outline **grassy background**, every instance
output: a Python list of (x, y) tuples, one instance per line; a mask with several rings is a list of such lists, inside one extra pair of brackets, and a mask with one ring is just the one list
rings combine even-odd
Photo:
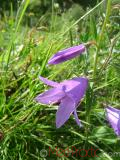
[[(0, 20), (0, 160), (28, 160), (51, 159), (80, 159), (79, 155), (76, 158), (76, 154), (66, 157), (59, 157), (54, 154), (48, 155), (43, 158), (41, 150), (45, 149), (49, 154), (49, 146), (53, 151), (56, 146), (63, 149), (74, 146), (78, 149), (89, 149), (92, 147), (99, 150), (97, 152), (98, 157), (82, 157), (81, 159), (93, 159), (97, 160), (102, 159), (118, 160), (120, 157), (120, 140), (115, 134), (112, 128), (107, 123), (105, 116), (104, 104), (113, 106), (119, 109), (120, 101), (120, 94), (119, 90), (120, 82), (120, 58), (119, 54), (120, 44), (119, 30), (120, 20), (120, 6), (118, 3), (109, 5), (106, 8), (104, 1), (93, 8), (89, 8), (85, 10), (77, 4), (72, 5), (67, 11), (60, 13), (60, 7), (56, 8), (56, 4), (52, 3), (51, 10), (40, 16), (37, 20), (32, 17), (33, 13), (26, 11), (29, 6), (29, 0), (21, 2), (16, 15), (11, 5), (8, 16), (8, 12), (4, 12), (4, 16)], [(35, 102), (34, 99), (38, 94), (43, 92), (49, 88), (39, 81), (38, 75), (40, 75), (59, 82), (73, 77), (86, 75), (89, 79), (89, 87), (85, 97), (78, 108), (78, 115), (84, 125), (85, 126), (81, 129), (77, 126), (72, 116), (64, 126), (59, 129), (56, 129), (55, 124), (55, 114), (58, 106), (46, 106)], [(85, 43), (89, 41), (94, 41), (97, 45), (90, 46), (83, 55), (70, 61), (51, 67), (46, 67), (48, 59), (59, 50), (65, 48), (82, 43)], [(118, 152), (118, 156), (109, 154), (113, 153)], [(29, 20), (27, 17), (29, 14)]]

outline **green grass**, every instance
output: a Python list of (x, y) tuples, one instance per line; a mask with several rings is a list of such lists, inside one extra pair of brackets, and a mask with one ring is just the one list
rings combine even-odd
[[(116, 10), (115, 6), (110, 4), (111, 0), (108, 0), (108, 6), (106, 10), (103, 6), (103, 1), (93, 8), (89, 10), (77, 20), (69, 18), (68, 13), (63, 13), (61, 16), (57, 15), (57, 11), (52, 6), (52, 13), (47, 13), (40, 18), (35, 26), (31, 28), (27, 25), (26, 10), (29, 4), (29, 0), (22, 2), (15, 18), (11, 6), (10, 16), (4, 15), (3, 19), (0, 20), (0, 160), (37, 160), (46, 159), (50, 160), (55, 159), (80, 159), (78, 155), (74, 154), (67, 157), (59, 157), (54, 154), (49, 155), (49, 146), (53, 151), (56, 147), (59, 149), (66, 149), (68, 146), (71, 150), (73, 145), (77, 149), (87, 149), (93, 148), (98, 149), (97, 153), (98, 157), (82, 157), (81, 159), (90, 159), (100, 160), (98, 159), (118, 160), (120, 157), (120, 139), (115, 134), (113, 130), (106, 121), (104, 104), (113, 106), (119, 109), (120, 105), (120, 94), (119, 90), (120, 82), (120, 58), (119, 53), (120, 45), (119, 22), (120, 18), (119, 5)], [(76, 124), (72, 116), (62, 128), (56, 130), (55, 123), (55, 115), (58, 106), (46, 106), (35, 102), (34, 99), (38, 94), (43, 92), (48, 89), (38, 78), (39, 75), (59, 82), (77, 76), (87, 76), (89, 80), (89, 86), (86, 95), (78, 108), (78, 115), (84, 125), (84, 127), (80, 129)], [(47, 67), (47, 62), (50, 57), (59, 50), (65, 48), (82, 43), (86, 43), (93, 40), (97, 45), (92, 45), (86, 50), (86, 54), (84, 54), (79, 57), (56, 66)], [(42, 153), (43, 149), (47, 150), (48, 155), (43, 158)], [(114, 154), (118, 152), (117, 156)]]

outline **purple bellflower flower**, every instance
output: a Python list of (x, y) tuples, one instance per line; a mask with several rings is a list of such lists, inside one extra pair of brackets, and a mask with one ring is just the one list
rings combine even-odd
[(81, 45), (71, 47), (60, 51), (56, 53), (56, 54), (52, 56), (48, 62), (48, 64), (53, 65), (58, 64), (71, 59), (77, 56), (78, 56), (85, 51), (86, 48), (84, 44), (79, 44)]
[(40, 76), (40, 80), (44, 82), (46, 84), (52, 87), (52, 88), (47, 91), (43, 92), (45, 93), (40, 94), (36, 97), (36, 101), (43, 104), (59, 104), (59, 107), (56, 113), (56, 127), (59, 128), (68, 120), (71, 114), (73, 114), (75, 118), (76, 122), (79, 126), (81, 126), (81, 122), (79, 120), (77, 115), (76, 108), (77, 108), (79, 103), (85, 94), (86, 88), (87, 90), (88, 83), (88, 79), (83, 77), (78, 77), (68, 80), (66, 80), (60, 83), (55, 82), (47, 79)]
[(114, 130), (117, 135), (120, 136), (120, 110), (112, 107), (110, 106), (109, 105), (106, 109), (106, 114), (107, 112), (106, 117), (107, 115), (107, 120), (108, 120), (111, 126)]

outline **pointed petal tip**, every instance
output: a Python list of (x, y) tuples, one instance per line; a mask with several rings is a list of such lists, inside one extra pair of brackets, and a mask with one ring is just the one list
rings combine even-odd
[(109, 111), (109, 107), (107, 107), (105, 109), (107, 113)]
[(56, 128), (58, 129), (64, 125), (65, 124), (61, 124), (59, 121), (58, 122), (56, 118)]
[(48, 61), (47, 66), (48, 67), (52, 66), (54, 64), (50, 61)]
[(80, 123), (79, 127), (82, 128), (83, 128), (83, 124)]
[(54, 64), (53, 58), (50, 58), (48, 62), (48, 66)]
[(38, 96), (34, 98), (35, 102), (41, 103), (39, 98), (38, 97)]
[(40, 75), (39, 78), (40, 80), (44, 82), (44, 80), (45, 78)]
[(33, 101), (38, 102), (37, 99), (37, 97), (33, 99), (35, 100)]
[(56, 127), (58, 130), (61, 126), (57, 124), (56, 123)]
[(50, 61), (48, 61), (47, 66), (49, 66), (51, 64)]
[(82, 124), (78, 117), (76, 109), (75, 109), (73, 113), (73, 114), (75, 118), (75, 120), (77, 124), (80, 128), (84, 126)]
[(44, 78), (41, 76), (39, 76), (40, 81), (42, 79), (40, 78)]
[(52, 80), (50, 80), (41, 76), (39, 76), (39, 79), (44, 83), (52, 87), (56, 87), (60, 84), (59, 83)]

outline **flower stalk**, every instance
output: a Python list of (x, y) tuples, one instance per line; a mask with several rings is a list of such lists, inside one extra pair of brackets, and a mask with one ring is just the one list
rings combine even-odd
[(97, 46), (97, 48), (94, 61), (94, 69), (93, 78), (96, 79), (96, 72), (98, 60), (98, 56), (101, 46), (101, 42), (104, 36), (104, 33), (106, 28), (107, 22), (108, 22), (111, 10), (111, 0), (108, 0), (107, 2), (106, 15), (102, 28), (98, 41)]

